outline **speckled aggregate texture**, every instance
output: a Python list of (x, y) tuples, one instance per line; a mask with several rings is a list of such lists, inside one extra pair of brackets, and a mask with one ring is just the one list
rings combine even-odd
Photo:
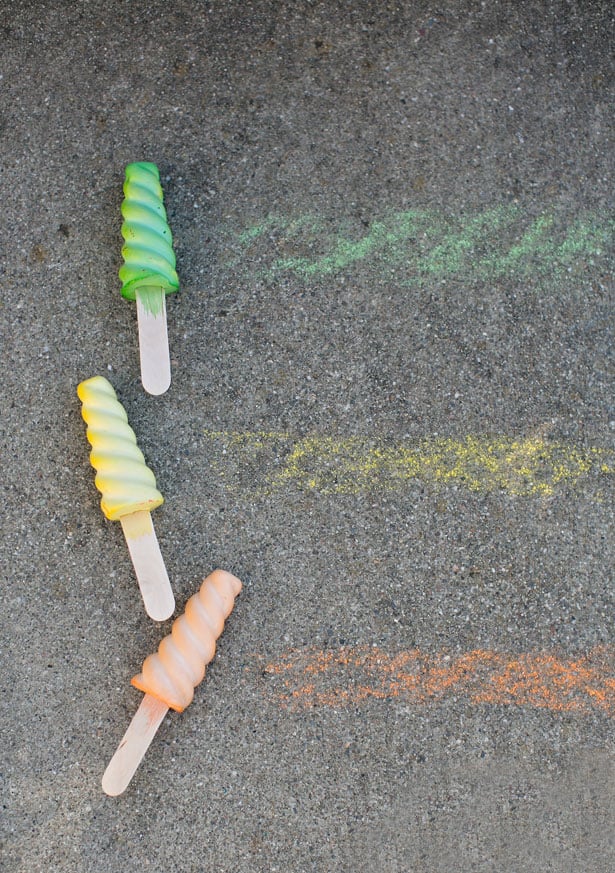
[[(613, 7), (611, 2), (249, 2), (0, 0), (0, 236), (4, 249), (0, 305), (3, 605), (0, 615), (1, 870), (7, 873), (123, 873), (135, 870), (232, 873), (449, 873), (607, 873), (615, 868), (615, 686), (614, 507)], [(180, 613), (205, 576), (223, 566), (245, 583), (206, 676), (186, 712), (168, 714), (125, 796), (104, 797), (99, 780), (141, 697), (129, 680), (171, 627), (149, 621), (140, 605), (120, 528), (100, 517), (75, 386), (93, 373), (105, 374), (119, 397), (164, 497), (155, 526)], [(166, 300), (174, 383), (162, 398), (147, 396), (140, 385), (135, 310), (118, 295), (124, 169), (133, 160), (157, 164), (182, 287)]]

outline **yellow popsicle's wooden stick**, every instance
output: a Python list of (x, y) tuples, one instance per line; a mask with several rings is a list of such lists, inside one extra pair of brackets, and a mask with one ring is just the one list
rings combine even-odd
[(153, 525), (150, 512), (145, 509), (121, 517), (120, 520), (147, 614), (155, 621), (163, 621), (171, 616), (175, 608), (175, 600)]

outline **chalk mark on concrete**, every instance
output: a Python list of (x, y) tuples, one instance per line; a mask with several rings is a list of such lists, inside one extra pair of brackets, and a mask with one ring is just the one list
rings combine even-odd
[(478, 649), (461, 654), (442, 652), (430, 653), (417, 649), (390, 652), (375, 646), (346, 647), (329, 650), (310, 648), (292, 651), (267, 663), (263, 671), (269, 682), (269, 693), (282, 707), (295, 710), (317, 707), (343, 708), (360, 705), (372, 700), (398, 701), (417, 706), (427, 706), (453, 697), (478, 705), (524, 707), (584, 715), (600, 713), (610, 718), (615, 717), (615, 647), (599, 646), (582, 655), (569, 657), (553, 652), (523, 652), (514, 654)]
[(465, 282), (493, 280), (504, 277), (536, 279), (549, 284), (579, 270), (583, 274), (612, 251), (615, 223), (610, 215), (587, 212), (570, 221), (551, 208), (530, 219), (520, 205), (504, 204), (466, 215), (451, 215), (432, 210), (416, 209), (388, 213), (371, 221), (368, 227), (347, 220), (337, 227), (331, 228), (318, 216), (307, 214), (291, 217), (271, 216), (231, 235), (240, 253), (226, 262), (230, 266), (241, 263), (264, 264), (255, 273), (269, 279), (292, 274), (305, 282), (334, 276), (359, 264), (374, 266), (384, 273), (394, 272), (408, 281), (440, 280), (454, 277)]
[(283, 432), (266, 432), (204, 431), (209, 444), (208, 453), (223, 483), (232, 488), (238, 473), (249, 467), (254, 473), (252, 479), (255, 490), (263, 494), (289, 489), (321, 494), (357, 494), (369, 491), (399, 492), (415, 480), (442, 487), (455, 487), (478, 493), (502, 492), (515, 497), (551, 497), (568, 488), (573, 488), (589, 477), (606, 477), (615, 473), (615, 450), (593, 446), (583, 447), (547, 439), (540, 435), (523, 437), (474, 435), (459, 437), (433, 437), (415, 441), (382, 442), (368, 438), (313, 435), (298, 438)]

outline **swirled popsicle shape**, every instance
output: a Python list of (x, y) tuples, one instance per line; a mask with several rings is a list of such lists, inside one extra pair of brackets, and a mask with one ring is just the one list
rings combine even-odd
[(135, 301), (137, 289), (158, 288), (168, 294), (179, 290), (179, 280), (175, 268), (176, 262), (171, 231), (168, 224), (158, 168), (155, 164), (148, 162), (135, 162), (126, 166), (123, 190), (125, 195), (121, 208), (124, 221), (121, 230), (125, 243), (122, 249), (124, 263), (118, 273), (122, 283), (121, 294), (127, 299)]
[(168, 707), (181, 712), (192, 702), (195, 687), (204, 679), (206, 665), (214, 658), (217, 639), (222, 632), (225, 620), (233, 609), (234, 601), (243, 586), (240, 580), (226, 571), (216, 570), (203, 583), (198, 592), (188, 600), (184, 613), (174, 623), (170, 634), (162, 640), (157, 652), (147, 657), (143, 664), (141, 673), (132, 679), (132, 684), (140, 690), (158, 699)]
[(163, 502), (162, 494), (157, 489), (154, 475), (146, 464), (142, 453), (136, 443), (136, 436), (128, 423), (126, 414), (109, 382), (104, 377), (96, 376), (79, 384), (77, 391), (82, 403), (82, 415), (87, 425), (87, 438), (91, 445), (90, 461), (97, 472), (94, 483), (102, 495), (101, 508), (107, 519), (120, 521), (148, 615), (156, 621), (166, 620), (174, 612), (174, 596), (149, 513)]
[(132, 684), (146, 693), (140, 705), (116, 750), (103, 776), (102, 787), (108, 795), (117, 796), (125, 790), (129, 783), (169, 708), (181, 711), (192, 701), (194, 688), (204, 677), (206, 664), (213, 658), (216, 641), (222, 631), (225, 620), (233, 609), (235, 599), (242, 589), (241, 581), (226, 571), (216, 569), (202, 584), (200, 589), (187, 603), (185, 613), (174, 622), (170, 635), (164, 638), (157, 652), (145, 659), (141, 673), (133, 678)]
[(117, 520), (129, 514), (144, 510), (150, 511), (163, 503), (163, 497), (156, 487), (155, 476), (146, 464), (143, 454), (138, 447), (135, 434), (129, 424), (125, 410), (119, 401), (112, 386), (105, 377), (96, 376), (79, 383), (77, 393), (82, 402), (82, 416), (87, 425), (86, 437), (91, 445), (90, 462), (96, 471), (95, 484), (102, 495), (101, 508), (105, 516), (111, 520)]

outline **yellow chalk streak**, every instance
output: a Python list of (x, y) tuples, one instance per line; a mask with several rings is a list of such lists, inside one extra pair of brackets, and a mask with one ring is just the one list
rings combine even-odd
[(316, 706), (339, 708), (359, 704), (368, 700), (400, 700), (417, 705), (425, 705), (454, 696), (478, 705), (519, 706), (582, 714), (597, 712), (610, 717), (615, 717), (615, 648), (611, 646), (596, 647), (583, 656), (572, 658), (549, 652), (529, 652), (512, 655), (495, 651), (476, 649), (457, 656), (443, 652), (429, 653), (416, 649), (390, 653), (379, 648), (365, 646), (324, 651), (311, 648), (291, 652), (267, 664), (264, 674), (270, 678), (270, 691), (281, 705), (292, 710)]
[(208, 431), (205, 436), (223, 447), (223, 455), (235, 465), (258, 460), (265, 470), (264, 491), (271, 491), (291, 487), (323, 494), (354, 494), (375, 489), (398, 491), (412, 480), (462, 487), (475, 492), (503, 491), (515, 496), (551, 496), (561, 487), (574, 485), (591, 473), (603, 476), (615, 473), (615, 450), (594, 447), (581, 447), (560, 442), (551, 442), (541, 436), (516, 437), (467, 435), (461, 438), (435, 437), (389, 445), (362, 437), (340, 438), (315, 434), (298, 439), (285, 432), (232, 432)]

